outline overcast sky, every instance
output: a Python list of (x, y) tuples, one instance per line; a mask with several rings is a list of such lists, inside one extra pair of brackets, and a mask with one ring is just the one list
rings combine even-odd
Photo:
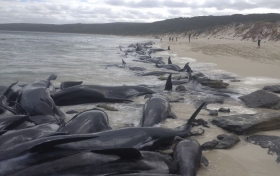
[(280, 13), (280, 0), (0, 0), (0, 23), (46, 23), (51, 24), (86, 23), (99, 23), (122, 22), (150, 22), (179, 17), (188, 17), (210, 15), (223, 15), (240, 14), (263, 13)]

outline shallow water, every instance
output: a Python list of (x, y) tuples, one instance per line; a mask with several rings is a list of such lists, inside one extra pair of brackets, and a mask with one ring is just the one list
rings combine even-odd
[[(134, 85), (145, 84), (149, 86), (158, 86), (158, 90), (162, 91), (164, 87), (165, 81), (161, 81), (155, 76), (147, 76), (145, 77), (137, 76), (135, 72), (130, 70), (128, 66), (138, 66), (145, 67), (147, 71), (160, 70), (153, 65), (139, 62), (134, 62), (135, 57), (130, 55), (126, 58), (117, 46), (127, 46), (131, 43), (150, 41), (152, 39), (95, 35), (62, 34), (50, 33), (8, 32), (0, 32), (0, 85), (7, 85), (18, 80), (20, 84), (31, 83), (37, 80), (46, 79), (50, 74), (54, 73), (58, 75), (57, 80), (53, 81), (55, 86), (59, 86), (60, 82), (67, 81), (84, 81), (84, 84), (113, 85)], [(244, 140), (245, 136), (240, 136), (241, 142), (230, 150), (216, 150), (204, 152), (210, 163), (208, 168), (203, 167), (199, 169), (198, 175), (202, 176), (223, 175), (229, 176), (242, 175), (278, 175), (280, 172), (280, 167), (275, 161), (276, 158), (266, 154), (267, 150), (254, 145), (246, 143)], [(179, 57), (175, 54), (171, 54), (166, 51), (152, 56), (162, 56), (167, 64), (167, 56), (171, 56), (172, 62), (182, 67), (188, 62), (194, 71), (198, 71), (203, 73), (213, 79), (223, 79), (230, 84), (229, 89), (237, 93), (231, 95), (231, 99), (227, 100), (223, 105), (219, 104), (211, 104), (206, 107), (210, 109), (218, 109), (222, 107), (231, 109), (230, 115), (237, 114), (263, 112), (260, 110), (246, 108), (238, 98), (242, 94), (246, 94), (258, 89), (254, 85), (254, 79), (247, 79), (239, 78), (235, 75), (222, 70), (214, 70), (214, 63), (201, 63), (191, 58)], [(114, 128), (120, 128), (126, 126), (137, 126), (142, 115), (142, 108), (146, 101), (143, 97), (138, 97), (133, 99), (134, 103), (108, 103), (119, 111), (106, 111), (110, 120), (110, 125)], [(176, 93), (172, 92), (171, 94), (184, 97), (184, 100), (178, 103), (172, 103), (172, 110), (178, 117), (178, 119), (168, 119), (163, 123), (157, 126), (172, 128), (183, 125), (195, 110), (194, 105), (194, 100), (202, 99), (207, 95), (202, 93), (191, 95), (188, 93)], [(205, 135), (194, 137), (201, 143), (215, 139), (217, 135), (222, 134), (227, 132), (210, 124), (210, 129), (206, 128)], [(60, 107), (62, 111), (75, 110), (81, 111), (95, 107), (98, 104), (87, 104), (83, 105)], [(127, 64), (126, 68), (109, 67), (105, 69), (106, 65), (115, 64), (121, 64), (121, 59), (125, 60)], [(208, 111), (202, 110), (198, 117), (210, 121), (213, 117), (208, 116)], [(275, 134), (280, 135), (280, 130), (274, 130), (268, 134)], [(231, 79), (240, 79), (242, 82), (230, 82)], [(66, 119), (70, 119), (73, 115), (68, 114)], [(229, 115), (224, 112), (219, 115)], [(153, 47), (159, 47), (158, 43)], [(198, 84), (197, 89), (202, 88)]]

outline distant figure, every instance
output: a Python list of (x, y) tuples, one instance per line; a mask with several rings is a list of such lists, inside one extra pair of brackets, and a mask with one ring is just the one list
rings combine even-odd
[(258, 48), (260, 48), (260, 43), (262, 39), (262, 33), (261, 31), (258, 35)]
[(172, 36), (172, 40), (173, 42), (173, 38)]
[(169, 41), (171, 41), (171, 37), (169, 37)]
[(190, 43), (191, 34), (189, 34), (189, 41)]

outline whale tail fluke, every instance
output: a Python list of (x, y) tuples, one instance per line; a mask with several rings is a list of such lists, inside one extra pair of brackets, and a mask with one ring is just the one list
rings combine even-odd
[(195, 111), (189, 119), (185, 126), (184, 126), (183, 130), (186, 131), (190, 131), (192, 127), (192, 123), (193, 121), (204, 106), (205, 106), (206, 102), (205, 102), (201, 104), (199, 108)]
[(165, 90), (169, 91), (172, 90), (172, 82), (171, 77), (172, 79), (172, 75), (171, 73), (167, 79), (165, 87), (164, 91)]
[(51, 81), (52, 80), (56, 80), (57, 76), (56, 74), (51, 74), (48, 78), (47, 80)]

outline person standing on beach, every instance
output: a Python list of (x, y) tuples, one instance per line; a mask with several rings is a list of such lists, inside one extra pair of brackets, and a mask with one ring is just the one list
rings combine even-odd
[(171, 37), (169, 37), (169, 42), (171, 39)]
[(262, 39), (262, 33), (261, 31), (258, 35), (258, 48), (260, 48), (260, 43)]
[(191, 34), (189, 34), (189, 41), (190, 43)]

